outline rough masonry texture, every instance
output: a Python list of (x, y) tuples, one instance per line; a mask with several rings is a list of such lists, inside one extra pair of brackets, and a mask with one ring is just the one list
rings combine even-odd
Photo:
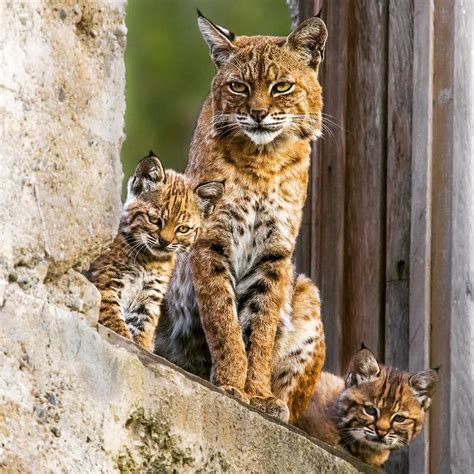
[(52, 1), (0, 1), (0, 53), (1, 57), (0, 100), (1, 131), (0, 174), (0, 472), (19, 473), (72, 472), (356, 472), (365, 468), (306, 437), (294, 429), (268, 419), (205, 383), (182, 372), (102, 328), (97, 329), (99, 295), (96, 289), (78, 272), (111, 241), (118, 223), (122, 174), (119, 156), (123, 136), (124, 96), (125, 0)]

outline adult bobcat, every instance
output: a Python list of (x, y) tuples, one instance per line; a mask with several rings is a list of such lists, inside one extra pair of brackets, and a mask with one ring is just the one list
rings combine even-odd
[(238, 36), (200, 16), (198, 22), (217, 69), (212, 85), (211, 95), (204, 104), (193, 139), (186, 174), (194, 184), (209, 180), (225, 181), (225, 191), (189, 257), (181, 255), (166, 298), (164, 311), (157, 330), (156, 351), (187, 370), (212, 380), (217, 385), (266, 412), (285, 420), (295, 421), (307, 405), (324, 361), (325, 349), (318, 290), (305, 276), (295, 276), (292, 260), (307, 190), (311, 139), (320, 135), (322, 100), (317, 74), (327, 35), (323, 21), (316, 17), (306, 20), (287, 37)]

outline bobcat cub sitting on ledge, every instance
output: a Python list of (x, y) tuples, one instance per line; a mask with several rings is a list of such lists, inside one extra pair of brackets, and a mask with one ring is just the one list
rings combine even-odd
[(437, 371), (432, 369), (412, 375), (394, 368), (379, 366), (373, 353), (363, 346), (352, 358), (345, 380), (329, 373), (323, 372), (316, 386), (315, 392), (306, 411), (299, 421), (298, 426), (312, 435), (332, 445), (343, 447), (369, 465), (380, 467), (386, 462), (391, 451), (408, 445), (422, 429), (438, 377)]
[(160, 309), (176, 260), (176, 253), (187, 250), (196, 240), (202, 227), (204, 219), (223, 192), (223, 184), (219, 182), (209, 182), (199, 185), (193, 191), (184, 176), (171, 170), (164, 171), (158, 158), (151, 152), (138, 165), (128, 184), (128, 194), (117, 235), (110, 248), (93, 263), (86, 275), (102, 294), (99, 322), (123, 336), (133, 340), (146, 349), (152, 349), (153, 338), (160, 314)]

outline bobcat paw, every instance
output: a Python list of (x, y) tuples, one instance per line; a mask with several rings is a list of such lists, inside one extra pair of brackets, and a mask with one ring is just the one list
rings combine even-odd
[(223, 385), (218, 388), (220, 388), (225, 392), (228, 394), (233, 396), (241, 400), (246, 403), (249, 403), (249, 396), (239, 389), (230, 385)]
[(274, 397), (267, 397), (255, 396), (250, 398), (250, 405), (267, 414), (275, 417), (286, 423), (289, 421), (289, 409), (286, 403), (279, 399)]

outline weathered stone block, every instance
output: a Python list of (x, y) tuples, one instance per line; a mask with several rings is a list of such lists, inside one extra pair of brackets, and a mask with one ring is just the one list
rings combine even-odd
[(0, 2), (0, 62), (2, 66), (0, 85), (0, 114), (2, 145), (0, 152), (0, 257), (9, 269), (19, 264), (29, 266), (33, 260), (47, 259), (49, 273), (58, 274), (69, 268), (82, 266), (92, 255), (97, 254), (112, 237), (117, 228), (122, 174), (119, 156), (123, 135), (124, 113), (124, 35), (116, 33), (124, 29), (125, 0), (90, 0), (86, 2), (33, 0), (26, 2)]

